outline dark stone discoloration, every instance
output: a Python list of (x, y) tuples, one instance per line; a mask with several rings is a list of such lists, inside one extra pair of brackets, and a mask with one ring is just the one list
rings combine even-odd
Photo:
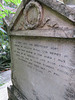
[(35, 90), (31, 90), (33, 91), (33, 95), (35, 96), (36, 100), (40, 100), (39, 99), (38, 95)]
[(75, 90), (74, 89), (70, 87), (71, 88), (67, 88), (66, 90), (66, 94), (64, 98), (66, 99), (64, 100), (75, 100)]

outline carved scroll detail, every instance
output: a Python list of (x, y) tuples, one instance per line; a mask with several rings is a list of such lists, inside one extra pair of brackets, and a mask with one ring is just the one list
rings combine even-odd
[(59, 26), (57, 22), (53, 21), (49, 18), (47, 18), (43, 20), (39, 27), (39, 28), (43, 28), (45, 25), (49, 28), (47, 29), (54, 28), (59, 28)]

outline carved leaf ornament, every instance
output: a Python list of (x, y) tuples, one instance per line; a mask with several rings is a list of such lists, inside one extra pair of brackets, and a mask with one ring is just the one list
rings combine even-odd
[(39, 26), (42, 20), (42, 9), (41, 5), (37, 2), (34, 1), (30, 1), (26, 6), (23, 13), (24, 13), (25, 19), (25, 23), (24, 28), (27, 29), (33, 29)]

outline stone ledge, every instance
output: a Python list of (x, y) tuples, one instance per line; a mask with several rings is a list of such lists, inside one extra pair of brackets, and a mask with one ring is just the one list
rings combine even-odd
[(7, 90), (8, 88), (8, 93), (9, 99), (7, 100), (28, 100), (16, 87), (12, 85), (13, 86), (8, 87)]

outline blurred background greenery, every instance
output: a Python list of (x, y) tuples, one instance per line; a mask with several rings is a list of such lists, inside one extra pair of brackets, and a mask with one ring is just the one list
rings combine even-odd
[(9, 38), (7, 34), (6, 24), (5, 26), (3, 22), (3, 18), (4, 18), (8, 17), (6, 18), (11, 19), (11, 17), (13, 17), (16, 11), (16, 10), (21, 2), (21, 0), (0, 0), (0, 71), (6, 70), (10, 68), (10, 61), (11, 63), (10, 58), (10, 51)]

